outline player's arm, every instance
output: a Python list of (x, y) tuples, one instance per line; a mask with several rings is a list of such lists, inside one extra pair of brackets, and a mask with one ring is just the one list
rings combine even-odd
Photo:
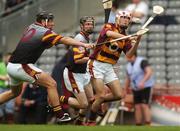
[(145, 83), (152, 75), (153, 74), (153, 70), (149, 64), (147, 60), (143, 60), (141, 64), (141, 67), (144, 71), (144, 76), (142, 80), (141, 81)]
[(89, 58), (90, 57), (84, 57), (80, 59), (76, 59), (75, 62), (77, 64), (83, 64), (88, 62)]
[(89, 44), (81, 42), (69, 37), (62, 37), (60, 40), (60, 42), (64, 43), (63, 44), (75, 46), (81, 46), (87, 48), (92, 48), (94, 45)]
[(149, 66), (147, 66), (144, 71), (145, 73), (144, 78), (141, 80), (144, 82), (146, 82), (151, 76), (153, 72), (152, 68)]
[(124, 51), (127, 53), (125, 53), (128, 58), (131, 58), (137, 50), (141, 37), (142, 36), (138, 36), (136, 37), (131, 39), (130, 37), (130, 39), (127, 43), (129, 44), (126, 44), (126, 48), (128, 48), (126, 50), (128, 51)]
[(114, 31), (108, 30), (106, 33), (107, 36), (115, 39), (118, 38), (124, 37), (125, 35), (115, 32)]
[(53, 46), (54, 45), (56, 45), (62, 43), (68, 45), (77, 46), (81, 46), (87, 48), (93, 48), (94, 45), (93, 44), (89, 44), (78, 41), (69, 37), (64, 37), (53, 32), (48, 30), (45, 34), (42, 39), (43, 42), (49, 44)]

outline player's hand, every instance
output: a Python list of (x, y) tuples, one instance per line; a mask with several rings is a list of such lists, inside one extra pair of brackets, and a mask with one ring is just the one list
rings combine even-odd
[(28, 107), (35, 104), (35, 101), (33, 100), (25, 100), (23, 104)]
[(89, 44), (84, 44), (84, 47), (88, 49), (94, 48), (95, 46), (95, 44), (93, 44), (87, 43)]
[(138, 87), (140, 90), (144, 88), (145, 83), (141, 81), (140, 83), (139, 81)]
[(137, 41), (137, 36), (133, 36), (135, 37), (130, 37), (130, 38), (129, 41), (130, 39), (131, 44), (135, 44)]

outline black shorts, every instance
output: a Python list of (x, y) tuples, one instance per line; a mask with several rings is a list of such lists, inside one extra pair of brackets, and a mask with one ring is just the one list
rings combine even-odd
[(149, 88), (145, 88), (141, 90), (137, 91), (134, 91), (133, 89), (133, 93), (134, 103), (137, 104), (149, 104), (150, 99), (151, 95), (151, 87), (147, 87)]

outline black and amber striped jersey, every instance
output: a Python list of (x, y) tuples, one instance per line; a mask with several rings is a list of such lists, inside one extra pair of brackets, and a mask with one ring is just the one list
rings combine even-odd
[[(74, 73), (85, 73), (86, 71), (87, 63), (79, 64), (76, 63), (75, 61), (76, 61), (83, 58), (84, 57), (89, 57), (89, 50), (88, 50), (81, 46), (74, 46), (69, 50), (68, 55), (68, 59), (67, 66), (70, 71)], [(82, 42), (87, 43), (89, 43), (89, 37), (87, 36), (82, 32), (81, 32), (75, 36), (75, 39)]]
[[(130, 42), (128, 41), (122, 40), (124, 41), (119, 41), (111, 43), (107, 43), (102, 45), (96, 46), (96, 49), (95, 47), (94, 51), (90, 57), (90, 59), (94, 59), (99, 61), (112, 64), (116, 64), (119, 58), (122, 51), (125, 53), (132, 47)], [(97, 44), (100, 43), (107, 41), (112, 40), (112, 38), (109, 38), (106, 34), (106, 32), (110, 30), (111, 31), (117, 32), (125, 35), (125, 33), (121, 33), (117, 27), (116, 28), (115, 24), (109, 23), (107, 25), (106, 23), (100, 33), (99, 37), (97, 41)]]
[(57, 34), (51, 30), (42, 26), (38, 23), (33, 23), (35, 24), (31, 24), (24, 33), (10, 59), (10, 62), (13, 63), (17, 63), (26, 64), (30, 63), (34, 64), (41, 55), (45, 49), (52, 47), (54, 45), (58, 44), (62, 36)]

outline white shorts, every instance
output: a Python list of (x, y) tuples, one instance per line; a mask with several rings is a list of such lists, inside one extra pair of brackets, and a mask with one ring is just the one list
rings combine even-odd
[(113, 65), (108, 63), (104, 63), (96, 60), (89, 60), (88, 63), (87, 67), (87, 71), (90, 75), (93, 78), (97, 78), (98, 80), (98, 78), (103, 80), (105, 84), (107, 84), (113, 81), (118, 79), (118, 78), (115, 72), (114, 73)]
[(8, 75), (10, 76), (10, 85), (12, 86), (16, 86), (24, 82), (34, 83), (36, 80), (36, 74), (38, 74), (42, 72), (42, 70), (36, 67), (32, 64), (22, 64), (8, 63), (7, 68)]
[(66, 89), (71, 92), (74, 93), (84, 92), (84, 87), (89, 84), (90, 80), (90, 77), (88, 73), (73, 73), (68, 70), (68, 68), (65, 68), (63, 73), (63, 77), (65, 86)]

